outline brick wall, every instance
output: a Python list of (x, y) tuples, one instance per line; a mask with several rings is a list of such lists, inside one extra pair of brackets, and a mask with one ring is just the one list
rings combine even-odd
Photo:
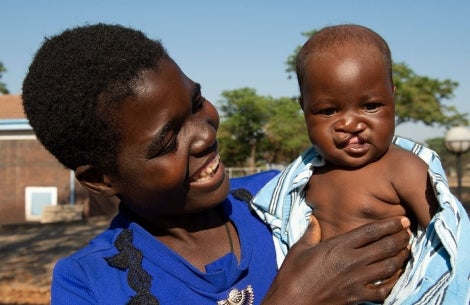
[[(25, 221), (25, 186), (31, 186), (48, 187), (53, 186), (58, 188), (58, 204), (68, 204), (70, 200), (70, 171), (64, 168), (34, 137), (33, 131), (29, 129), (12, 130), (8, 128), (0, 129), (0, 224), (13, 223), (20, 223)], [(83, 205), (84, 217), (107, 215), (114, 214), (117, 210), (117, 198), (102, 198), (90, 195), (79, 183), (75, 181), (75, 204)], [(0, 120), (25, 120), (20, 95), (0, 95)]]
[[(37, 140), (33, 139), (27, 140), (22, 139), (20, 140), (0, 140), (0, 224), (20, 223), (25, 221), (25, 186), (55, 186), (58, 190), (58, 204), (68, 204), (70, 200), (70, 171), (62, 166)], [(115, 200), (90, 200), (90, 196), (77, 181), (75, 183), (75, 204), (81, 204), (85, 206), (85, 216), (93, 216), (113, 213), (116, 209)], [(96, 204), (97, 208), (93, 208)]]
[(68, 201), (70, 175), (68, 171), (57, 161), (35, 140), (4, 140), (0, 142), (0, 170), (2, 178), (0, 181), (0, 223), (13, 223), (25, 221), (25, 186), (56, 186), (58, 189), (58, 203), (64, 203)]

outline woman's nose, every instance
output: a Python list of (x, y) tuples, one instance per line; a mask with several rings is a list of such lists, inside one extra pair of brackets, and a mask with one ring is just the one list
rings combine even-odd
[(219, 126), (219, 115), (216, 109), (210, 102), (206, 101), (202, 110), (194, 114), (194, 118), (190, 128), (191, 140), (191, 154), (195, 155), (196, 154), (204, 152), (211, 147), (216, 143), (218, 126)]

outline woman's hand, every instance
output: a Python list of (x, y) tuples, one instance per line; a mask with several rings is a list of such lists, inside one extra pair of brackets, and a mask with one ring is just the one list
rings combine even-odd
[[(355, 304), (362, 301), (383, 301), (390, 292), (398, 277), (396, 275), (403, 266), (409, 255), (408, 243), (410, 236), (408, 230), (410, 223), (404, 216), (390, 219), (373, 222), (319, 243), (320, 231), (318, 222), (313, 219), (305, 234), (290, 250), (262, 304), (266, 305), (283, 304), (301, 305), (312, 304)], [(387, 278), (393, 278), (379, 285), (369, 284)]]

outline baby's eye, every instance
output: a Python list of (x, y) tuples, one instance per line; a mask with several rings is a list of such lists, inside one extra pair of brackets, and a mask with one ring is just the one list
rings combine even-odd
[(379, 103), (368, 103), (364, 105), (364, 109), (368, 112), (374, 112), (378, 111), (381, 106), (381, 104)]
[(337, 110), (334, 108), (325, 108), (327, 109), (323, 109), (317, 112), (320, 114), (326, 116), (331, 116), (336, 113)]

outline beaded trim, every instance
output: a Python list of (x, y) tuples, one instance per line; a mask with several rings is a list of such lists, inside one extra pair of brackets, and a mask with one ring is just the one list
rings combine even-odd
[(230, 192), (233, 196), (236, 199), (242, 201), (246, 203), (250, 203), (253, 196), (249, 191), (243, 188), (238, 188), (240, 189), (235, 189)]
[(129, 286), (136, 292), (136, 295), (131, 298), (127, 304), (128, 305), (137, 305), (141, 304), (156, 305), (160, 304), (157, 298), (152, 295), (150, 291), (152, 276), (142, 268), (142, 260), (143, 256), (141, 251), (133, 246), (133, 232), (129, 229), (123, 229), (114, 243), (114, 245), (119, 251), (119, 253), (113, 256), (105, 258), (106, 262), (112, 267), (116, 268), (123, 271), (128, 270), (127, 278)]

